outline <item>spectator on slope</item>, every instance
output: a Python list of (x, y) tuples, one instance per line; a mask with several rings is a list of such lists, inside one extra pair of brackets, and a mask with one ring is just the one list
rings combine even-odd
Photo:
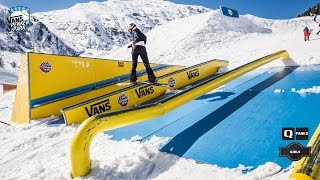
[[(319, 23), (318, 27), (319, 25), (319, 29), (320, 27), (320, 23), (318, 22), (317, 21), (317, 15), (316, 13), (314, 16), (313, 22), (314, 20), (314, 22)], [(316, 34), (319, 35), (320, 31), (320, 29), (319, 30)]]
[(150, 66), (146, 49), (145, 45), (146, 45), (147, 38), (146, 37), (138, 28), (135, 23), (130, 23), (128, 26), (128, 30), (129, 30), (132, 36), (133, 41), (128, 47), (128, 48), (132, 48), (132, 66), (130, 78), (130, 82), (133, 84), (137, 81), (136, 68), (137, 66), (138, 56), (140, 56), (143, 62), (147, 72), (149, 81), (151, 84), (156, 83), (156, 77), (151, 67)]
[(320, 22), (319, 24), (319, 31), (315, 34), (319, 35), (320, 31)]
[(310, 33), (311, 35), (311, 30), (308, 29), (308, 27), (305, 27), (303, 31), (304, 33), (304, 41), (309, 41)]

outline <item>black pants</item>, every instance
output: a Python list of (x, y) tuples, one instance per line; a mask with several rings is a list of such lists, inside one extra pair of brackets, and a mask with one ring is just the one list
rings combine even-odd
[(154, 82), (156, 78), (156, 77), (153, 72), (152, 68), (150, 66), (146, 49), (144, 46), (135, 46), (132, 50), (132, 66), (130, 78), (130, 81), (136, 81), (137, 79), (136, 71), (138, 60), (138, 56), (140, 56), (143, 62), (147, 72), (149, 81), (152, 82)]

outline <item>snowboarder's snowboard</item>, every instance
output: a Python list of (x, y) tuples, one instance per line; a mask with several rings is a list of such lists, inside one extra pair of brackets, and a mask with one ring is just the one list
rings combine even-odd
[(135, 85), (134, 83), (117, 83), (116, 85), (120, 86), (124, 86)]
[(168, 84), (158, 83), (151, 83), (146, 81), (144, 82), (135, 82), (138, 84), (144, 84), (158, 86), (165, 87), (166, 86), (170, 86)]
[(145, 82), (147, 81), (143, 82), (141, 82), (129, 83), (131, 82), (127, 83), (117, 83), (118, 86), (127, 86), (140, 84), (141, 85), (142, 84), (151, 85), (164, 87), (169, 86), (168, 84), (156, 83)]

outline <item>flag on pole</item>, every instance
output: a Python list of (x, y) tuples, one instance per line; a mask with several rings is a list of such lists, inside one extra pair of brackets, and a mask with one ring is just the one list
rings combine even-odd
[(230, 8), (220, 6), (220, 12), (224, 15), (231, 17), (239, 17), (238, 11)]

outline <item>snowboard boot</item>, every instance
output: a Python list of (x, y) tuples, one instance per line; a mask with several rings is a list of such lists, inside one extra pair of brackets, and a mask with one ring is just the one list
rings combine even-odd
[(157, 79), (150, 79), (147, 81), (151, 84), (156, 84), (157, 83)]

